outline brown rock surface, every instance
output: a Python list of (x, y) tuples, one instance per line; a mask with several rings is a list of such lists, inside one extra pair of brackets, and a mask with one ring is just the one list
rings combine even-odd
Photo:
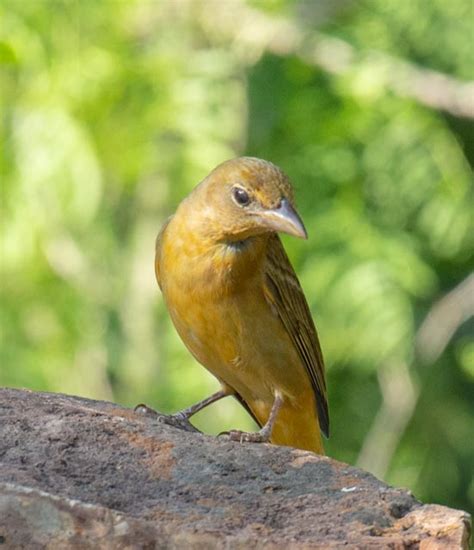
[(62, 395), (3, 389), (0, 393), (0, 549), (148, 549), (181, 548), (206, 549), (264, 549), (404, 548), (428, 550), (444, 548), (467, 548), (470, 526), (468, 513), (440, 506), (421, 504), (407, 491), (389, 487), (368, 473), (331, 459), (288, 448), (265, 445), (235, 443), (196, 433), (186, 432), (113, 404)]

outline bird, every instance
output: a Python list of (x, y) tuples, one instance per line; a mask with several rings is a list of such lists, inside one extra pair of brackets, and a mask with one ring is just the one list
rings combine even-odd
[(180, 337), (190, 352), (220, 383), (220, 391), (168, 418), (185, 422), (198, 411), (227, 396), (233, 396), (244, 406), (261, 429), (255, 432), (232, 430), (224, 432), (232, 441), (272, 443), (325, 454), (321, 433), (329, 438), (329, 417), (324, 363), (318, 336), (304, 293), (278, 234), (283, 233), (307, 240), (306, 229), (295, 207), (293, 187), (287, 175), (272, 162), (253, 157), (241, 157), (226, 161), (219, 165), (184, 198), (173, 215), (165, 222), (156, 240), (155, 267), (156, 278), (172, 321)]

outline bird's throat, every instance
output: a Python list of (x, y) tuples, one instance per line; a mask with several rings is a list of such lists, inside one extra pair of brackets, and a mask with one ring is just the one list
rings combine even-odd
[(237, 253), (243, 252), (244, 251), (249, 248), (252, 244), (253, 239), (252, 238), (248, 238), (246, 239), (234, 241), (227, 241), (226, 244), (227, 248), (231, 251)]

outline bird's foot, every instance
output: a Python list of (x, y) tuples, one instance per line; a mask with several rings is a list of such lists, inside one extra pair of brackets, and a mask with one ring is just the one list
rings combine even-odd
[(238, 430), (231, 430), (227, 432), (223, 432), (218, 435), (227, 435), (231, 441), (236, 441), (242, 443), (246, 442), (257, 443), (265, 443), (269, 442), (269, 434), (263, 431), (255, 432), (245, 432)]
[(187, 416), (181, 412), (176, 413), (172, 415), (166, 415), (158, 412), (144, 404), (139, 404), (133, 410), (138, 414), (154, 418), (161, 422), (183, 430), (189, 432), (199, 432), (199, 430), (192, 425), (189, 420)]
[(180, 412), (178, 412), (172, 415), (159, 415), (159, 421), (185, 431), (192, 432), (199, 432), (199, 430), (193, 426), (186, 415)]

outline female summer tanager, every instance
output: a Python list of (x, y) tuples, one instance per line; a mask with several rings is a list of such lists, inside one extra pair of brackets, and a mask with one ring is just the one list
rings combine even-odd
[(305, 297), (277, 233), (281, 232), (307, 239), (303, 223), (295, 209), (292, 186), (287, 176), (273, 163), (255, 158), (244, 157), (225, 162), (212, 171), (180, 204), (174, 216), (168, 219), (157, 238), (155, 267), (157, 280), (174, 324), (181, 338), (194, 357), (218, 379), (222, 389), (203, 401), (177, 414), (174, 418), (186, 419), (206, 406), (228, 395), (233, 395), (245, 406), (261, 428), (259, 432), (247, 433), (234, 430), (228, 433), (232, 440), (274, 443), (324, 453), (320, 431), (328, 436), (329, 422), (323, 359), (317, 334)]

